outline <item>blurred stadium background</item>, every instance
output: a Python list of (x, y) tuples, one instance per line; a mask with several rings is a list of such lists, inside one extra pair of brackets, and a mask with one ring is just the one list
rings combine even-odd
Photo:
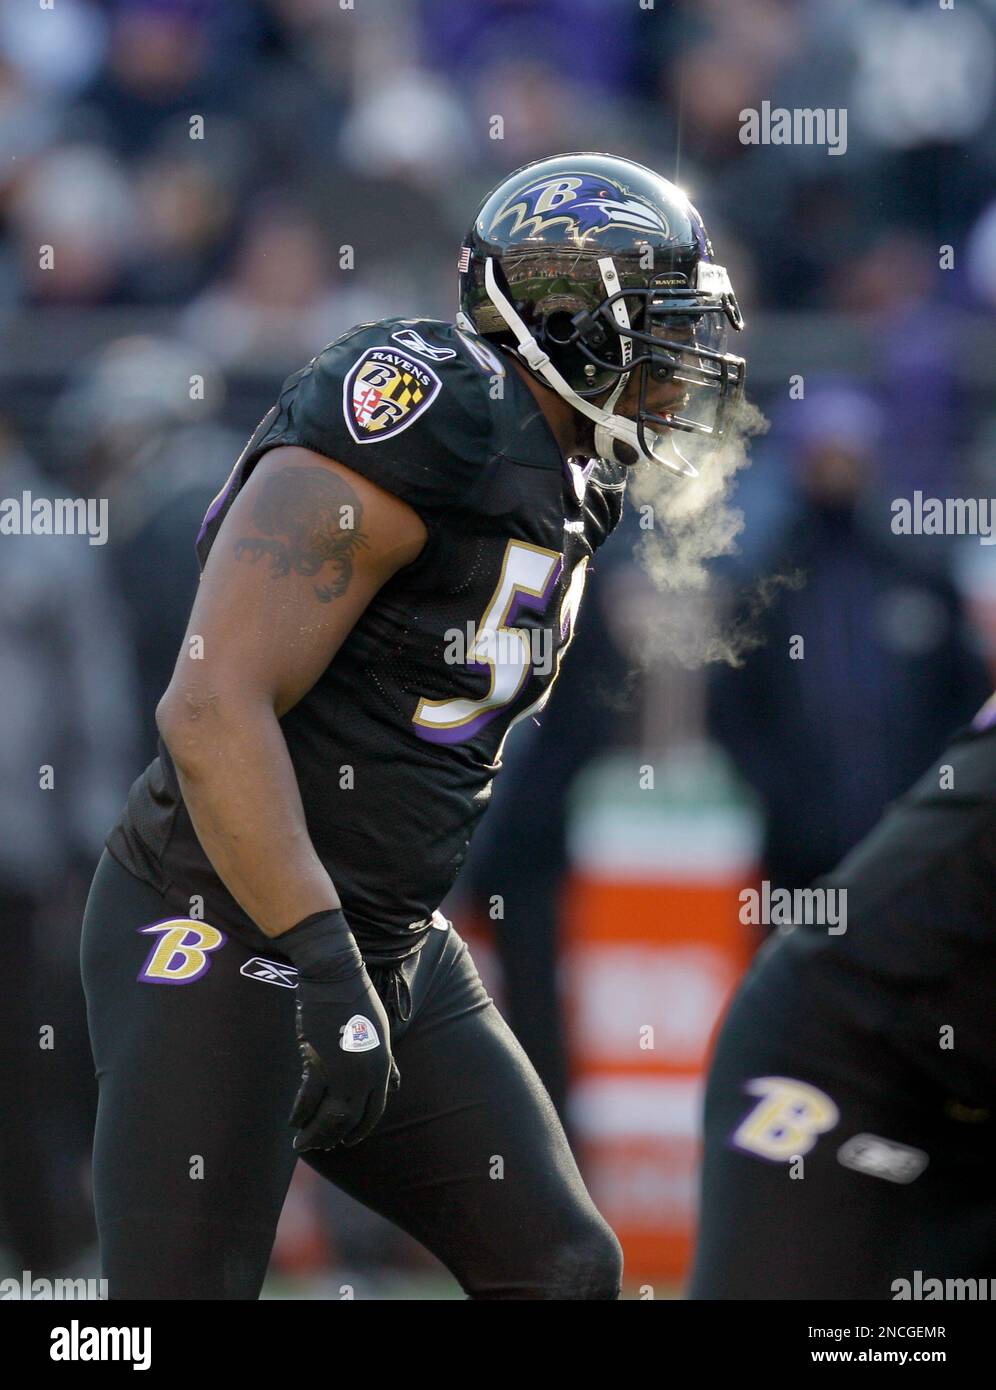
[[(745, 522), (704, 591), (650, 583), (636, 556), (636, 511), (598, 562), (577, 638), (543, 723), (522, 727), (450, 911), (563, 1112), (595, 1199), (626, 1245), (630, 1293), (680, 1294), (694, 1222), (697, 1113), (709, 1035), (759, 936), (738, 921), (739, 891), (761, 879), (797, 887), (836, 862), (991, 691), (996, 660), (996, 564), (977, 537), (895, 537), (890, 528), (892, 498), (996, 496), (996, 121), (996, 0), (655, 0), (269, 0), (0, 0), (0, 493), (108, 498), (110, 540), (1, 536), (0, 911), (6, 1006), (1, 1034), (0, 1272), (95, 1273), (87, 1162), (95, 1095), (76, 961), (80, 913), (99, 848), (131, 782), (154, 752), (153, 708), (169, 676), (197, 577), (192, 543), (202, 512), (285, 377), (353, 323), (393, 315), (453, 316), (456, 251), (479, 196), (517, 165), (561, 150), (604, 149), (647, 163), (682, 185), (704, 213), (747, 318), (748, 393), (771, 422), (730, 500)], [(460, 1291), (430, 1256), (299, 1167), (277, 1239), (267, 1297), (456, 1297)], [(741, 144), (739, 112), (761, 106), (847, 108), (847, 149)], [(645, 640), (648, 622), (687, 653), (718, 623), (741, 634), (742, 665), (676, 660)], [(788, 637), (806, 634), (806, 660), (787, 659)], [(39, 794), (39, 766), (55, 767), (55, 790)]]

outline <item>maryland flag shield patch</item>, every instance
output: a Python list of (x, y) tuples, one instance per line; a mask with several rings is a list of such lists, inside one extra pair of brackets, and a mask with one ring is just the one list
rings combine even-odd
[(356, 362), (345, 379), (343, 405), (346, 422), (353, 439), (358, 443), (382, 440), (405, 429), (430, 406), (440, 390), (441, 381), (434, 371), (394, 348), (384, 346), (367, 349)]

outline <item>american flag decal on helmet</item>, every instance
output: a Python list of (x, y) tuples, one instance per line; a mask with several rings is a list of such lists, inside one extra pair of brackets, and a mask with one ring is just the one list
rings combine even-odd
[(469, 269), (471, 257), (471, 248), (467, 246), (463, 246), (460, 251), (458, 262), (458, 269), (459, 273), (466, 273)]

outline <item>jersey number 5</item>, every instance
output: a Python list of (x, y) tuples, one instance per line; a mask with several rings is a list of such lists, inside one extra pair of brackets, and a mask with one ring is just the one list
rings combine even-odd
[[(477, 627), (466, 655), (466, 665), (489, 675), (489, 693), (478, 699), (420, 700), (413, 719), (417, 735), (432, 742), (457, 743), (474, 736), (483, 726), (517, 699), (532, 670), (542, 663), (534, 652), (530, 635), (544, 636), (544, 630), (516, 627), (513, 622), (518, 612), (527, 608), (541, 613), (547, 610), (564, 566), (561, 553), (514, 539), (506, 544), (500, 576), (495, 591)], [(574, 566), (561, 606), (547, 684), (539, 698), (511, 720), (508, 726), (545, 705), (559, 671), (561, 658), (573, 635), (573, 626), (587, 577), (587, 556)]]

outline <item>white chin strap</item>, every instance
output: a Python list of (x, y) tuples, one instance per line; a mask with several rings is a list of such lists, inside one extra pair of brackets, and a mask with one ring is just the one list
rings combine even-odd
[[(607, 408), (598, 407), (575, 392), (542, 349), (497, 283), (493, 259), (488, 257), (484, 266), (485, 287), (493, 304), (515, 338), (518, 353), (530, 369), (577, 411), (595, 423), (594, 442), (598, 457), (624, 464), (631, 464), (635, 459), (626, 456), (629, 450), (639, 459), (655, 462), (682, 476), (695, 477), (699, 471), (678, 451), (671, 431), (661, 432), (644, 427), (644, 435), (650, 450), (649, 454), (641, 445), (636, 423), (612, 412), (629, 378), (629, 372), (622, 373), (607, 402)], [(617, 293), (620, 287), (612, 258), (599, 259), (599, 270), (608, 295)], [(619, 299), (612, 306), (613, 315), (621, 328), (629, 329), (630, 323), (624, 300)], [(624, 365), (632, 356), (632, 339), (622, 337)], [(457, 316), (459, 326), (476, 332), (474, 325), (462, 314)], [(616, 444), (626, 446), (617, 452)]]
[[(623, 298), (614, 301), (611, 306), (613, 316), (623, 333), (620, 337), (622, 360), (622, 366), (628, 366), (632, 358), (632, 339), (628, 334), (631, 326), (627, 308)], [(622, 289), (611, 257), (603, 257), (597, 261), (607, 298)], [(617, 384), (613, 389), (603, 408), (608, 413), (612, 413), (617, 402), (631, 377), (628, 371), (620, 376)]]

